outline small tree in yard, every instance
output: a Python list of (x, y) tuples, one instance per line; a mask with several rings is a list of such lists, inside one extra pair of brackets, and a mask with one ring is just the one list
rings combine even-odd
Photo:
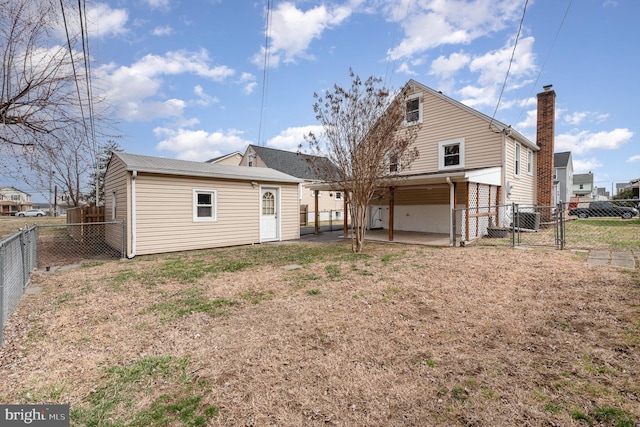
[(323, 126), (323, 135), (310, 133), (305, 138), (313, 152), (330, 160), (330, 167), (328, 162), (316, 165), (316, 169), (335, 191), (344, 191), (351, 215), (352, 251), (357, 253), (362, 252), (366, 227), (367, 207), (375, 195), (390, 189), (401, 176), (397, 172), (407, 170), (418, 154), (417, 148), (411, 146), (417, 136), (419, 125), (405, 126), (407, 88), (396, 94), (381, 85), (382, 79), (370, 77), (364, 82), (350, 69), (351, 87), (347, 90), (335, 84), (333, 91), (327, 91), (324, 95), (314, 94), (316, 101), (313, 107), (317, 118)]

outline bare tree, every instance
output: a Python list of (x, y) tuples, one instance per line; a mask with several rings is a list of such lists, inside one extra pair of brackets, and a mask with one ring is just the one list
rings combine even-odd
[(88, 167), (95, 164), (97, 154), (96, 123), (105, 122), (95, 107), (100, 102), (91, 95), (88, 67), (89, 60), (82, 33), (80, 4), (69, 0), (0, 0), (0, 54), (2, 61), (0, 76), (0, 176), (43, 188), (55, 181), (75, 205), (80, 201), (82, 188), (89, 176)]
[[(88, 194), (88, 201), (92, 204), (96, 204), (96, 201), (100, 201), (105, 202), (104, 185), (104, 181), (107, 167), (113, 152), (122, 152), (123, 150), (117, 142), (113, 140), (111, 140), (104, 144), (100, 148), (97, 160), (97, 166), (94, 165), (93, 170), (91, 173), (91, 181), (97, 183), (97, 186), (92, 186)], [(96, 197), (96, 187), (98, 190), (98, 197)]]
[(324, 130), (322, 135), (310, 134), (305, 138), (314, 154), (325, 157), (331, 162), (317, 165), (318, 170), (334, 191), (343, 190), (349, 206), (351, 217), (352, 251), (358, 253), (362, 251), (366, 228), (367, 208), (374, 196), (391, 188), (397, 180), (401, 179), (400, 171), (407, 170), (419, 154), (413, 145), (420, 125), (404, 126), (406, 111), (406, 89), (396, 94), (381, 85), (382, 79), (370, 77), (364, 82), (350, 69), (351, 87), (347, 90), (335, 84), (333, 91), (320, 95), (314, 92), (314, 111)]
[[(77, 82), (82, 79), (83, 73), (74, 72), (73, 57), (69, 48), (80, 35), (70, 35), (67, 43), (61, 44), (52, 43), (51, 40), (59, 40), (54, 31), (60, 26), (61, 3), (53, 0), (0, 0), (0, 55), (2, 55), (2, 69), (0, 87), (0, 141), (3, 145), (26, 146), (39, 146), (54, 139), (59, 130), (83, 125), (79, 109), (79, 100)], [(83, 67), (80, 58), (76, 58), (78, 67)]]

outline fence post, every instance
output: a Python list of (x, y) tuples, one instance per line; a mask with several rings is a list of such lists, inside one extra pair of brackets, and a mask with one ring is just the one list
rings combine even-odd
[(515, 237), (516, 227), (515, 222), (517, 217), (516, 210), (516, 205), (513, 201), (512, 204), (512, 214), (511, 229), (512, 247), (515, 247)]
[(456, 247), (457, 242), (456, 241), (456, 209), (452, 209), (452, 226), (451, 235), (452, 237), (451, 242), (453, 247)]

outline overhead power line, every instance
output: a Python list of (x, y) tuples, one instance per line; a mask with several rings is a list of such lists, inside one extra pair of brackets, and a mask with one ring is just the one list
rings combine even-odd
[(507, 71), (499, 97), (498, 101), (489, 125), (489, 129), (491, 129), (492, 122), (494, 121), (496, 115), (504, 92), (507, 82), (512, 64), (514, 59), (515, 53), (526, 13), (527, 6), (529, 0), (526, 0), (525, 3), (517, 34), (516, 36), (512, 53)]
[(261, 103), (259, 124), (258, 137), (258, 145), (263, 145), (262, 136), (262, 131), (263, 119), (266, 101), (268, 78), (269, 58), (269, 41), (271, 25), (270, 18), (271, 20), (271, 0), (267, 0), (267, 8), (265, 30), (265, 45), (264, 54), (263, 75), (263, 79)]

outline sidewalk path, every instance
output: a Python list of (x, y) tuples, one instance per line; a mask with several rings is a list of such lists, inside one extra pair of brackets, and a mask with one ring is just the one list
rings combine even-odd
[(636, 262), (633, 253), (629, 251), (623, 252), (595, 251), (590, 251), (586, 262), (591, 265), (609, 265), (619, 267), (632, 269), (636, 268)]

